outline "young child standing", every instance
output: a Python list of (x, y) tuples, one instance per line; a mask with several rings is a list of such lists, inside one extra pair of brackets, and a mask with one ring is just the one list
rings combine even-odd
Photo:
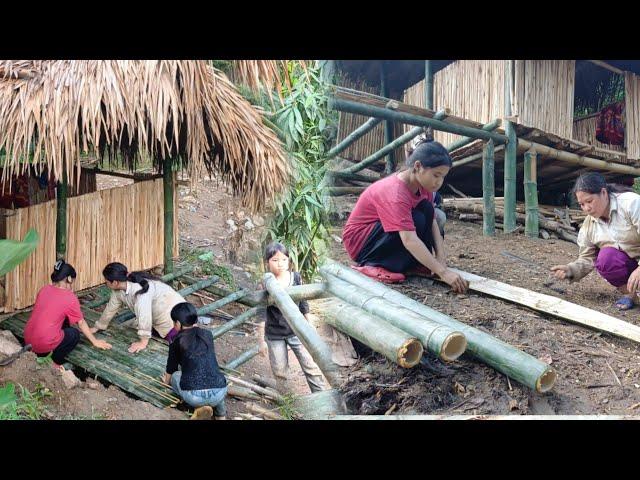
[[(277, 389), (282, 392), (287, 392), (288, 366), (288, 347), (292, 349), (297, 358), (304, 373), (312, 393), (328, 389), (320, 370), (313, 360), (311, 356), (291, 328), (279, 309), (275, 306), (269, 306), (266, 310), (266, 318), (263, 328), (261, 346), (260, 350), (262, 355), (268, 354), (272, 370), (277, 383)], [(264, 258), (268, 269), (284, 288), (302, 284), (300, 273), (290, 271), (290, 262), (288, 250), (285, 246), (277, 242), (273, 242), (266, 247)], [(301, 301), (299, 305), (300, 311), (308, 322), (309, 307), (307, 301)]]

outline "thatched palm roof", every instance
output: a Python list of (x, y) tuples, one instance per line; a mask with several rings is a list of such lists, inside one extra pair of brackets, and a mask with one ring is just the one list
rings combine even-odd
[(27, 167), (21, 160), (33, 154), (33, 163), (44, 162), (58, 179), (62, 175), (64, 165), (69, 172), (73, 165), (79, 165), (81, 153), (90, 152), (111, 158), (117, 153), (134, 170), (140, 155), (151, 155), (157, 169), (161, 170), (162, 158), (180, 156), (191, 178), (199, 178), (205, 171), (218, 172), (243, 199), (251, 210), (262, 206), (284, 188), (289, 178), (288, 164), (280, 142), (275, 133), (264, 125), (259, 111), (241, 96), (226, 76), (205, 61), (110, 61), (0, 61), (0, 150), (5, 149), (6, 155), (3, 177)]

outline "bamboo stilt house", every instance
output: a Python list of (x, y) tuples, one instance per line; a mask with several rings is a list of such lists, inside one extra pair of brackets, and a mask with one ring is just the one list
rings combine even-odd
[[(175, 172), (182, 168), (194, 182), (207, 173), (216, 175), (238, 195), (249, 210), (256, 211), (276, 198), (289, 182), (289, 168), (281, 143), (274, 132), (264, 125), (260, 111), (243, 98), (226, 75), (206, 61), (0, 61), (0, 163), (2, 184), (11, 191), (12, 179), (32, 168), (38, 175), (46, 169), (51, 181), (56, 183), (56, 199), (4, 212), (0, 227), (6, 238), (21, 238), (31, 226), (38, 230), (42, 241), (30, 258), (5, 278), (6, 299), (3, 306), (7, 311), (31, 305), (39, 288), (46, 283), (56, 255), (65, 257), (78, 271), (76, 290), (94, 286), (102, 281), (100, 272), (106, 263), (117, 260), (127, 263), (130, 269), (147, 269), (163, 263), (170, 268), (171, 258), (178, 254), (175, 183)], [(149, 160), (157, 175), (133, 176), (136, 183), (115, 189), (95, 191), (95, 181), (78, 196), (67, 199), (67, 188), (73, 190), (90, 171), (83, 173), (81, 162), (88, 155), (96, 155), (101, 166), (121, 163), (134, 173), (142, 160)], [(276, 66), (248, 60), (236, 62), (241, 73), (261, 65), (252, 81), (257, 81), (268, 72), (267, 85), (274, 81)]]

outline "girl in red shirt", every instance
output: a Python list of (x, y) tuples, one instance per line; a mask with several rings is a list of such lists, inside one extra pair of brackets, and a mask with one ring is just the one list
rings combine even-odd
[(441, 186), (452, 165), (451, 159), (446, 149), (438, 142), (428, 141), (418, 145), (408, 159), (406, 169), (374, 183), (361, 194), (343, 230), (343, 243), (351, 258), (358, 263), (357, 269), (366, 275), (387, 283), (395, 283), (405, 280), (404, 273), (435, 273), (456, 292), (461, 293), (469, 286), (464, 279), (447, 268), (443, 239), (434, 216), (433, 195)]
[(31, 344), (34, 352), (40, 356), (45, 356), (51, 353), (54, 367), (61, 369), (66, 357), (78, 344), (80, 337), (79, 331), (71, 326), (77, 324), (82, 333), (87, 337), (94, 347), (101, 349), (110, 349), (111, 345), (105, 341), (96, 339), (83, 317), (79, 301), (72, 289), (76, 273), (75, 268), (60, 259), (55, 265), (51, 275), (52, 285), (47, 285), (40, 289), (37, 295), (35, 304), (29, 320), (25, 326), (24, 337), (25, 343)]

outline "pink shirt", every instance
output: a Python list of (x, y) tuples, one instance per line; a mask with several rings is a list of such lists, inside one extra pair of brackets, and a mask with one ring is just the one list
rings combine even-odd
[(409, 186), (394, 174), (372, 184), (361, 194), (343, 229), (343, 243), (350, 257), (355, 260), (358, 254), (364, 245), (367, 238), (379, 220), (385, 232), (406, 231), (415, 231), (411, 210), (417, 206), (422, 200), (426, 199), (433, 203), (433, 193), (421, 188), (418, 195), (410, 191)]
[(68, 318), (70, 326), (83, 320), (83, 316), (78, 298), (73, 291), (59, 288), (53, 285), (46, 285), (38, 292), (31, 316), (25, 327), (24, 336), (25, 343), (31, 343), (34, 353), (47, 353), (53, 350), (60, 344), (64, 337), (62, 329), (65, 318)]

